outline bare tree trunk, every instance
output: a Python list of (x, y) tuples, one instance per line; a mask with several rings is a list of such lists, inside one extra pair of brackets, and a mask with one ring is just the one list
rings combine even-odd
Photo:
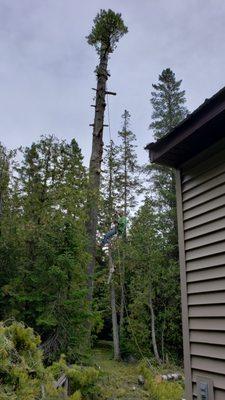
[(149, 291), (149, 297), (148, 302), (151, 315), (151, 329), (152, 343), (153, 347), (154, 355), (159, 365), (160, 363), (161, 365), (162, 361), (159, 355), (156, 339), (155, 326), (155, 317), (153, 304), (152, 302), (151, 291)]
[(120, 310), (120, 337), (121, 335), (123, 330), (124, 320), (124, 316), (125, 298), (125, 293), (124, 289), (125, 275), (124, 262), (124, 258), (123, 256), (122, 267), (121, 265), (120, 276), (120, 281), (121, 293)]
[(162, 328), (161, 343), (161, 349), (162, 361), (164, 364), (165, 360), (164, 344), (164, 338), (165, 328), (166, 322), (165, 313), (164, 311), (164, 315)]
[(100, 56), (100, 62), (97, 71), (97, 88), (96, 92), (95, 115), (93, 130), (92, 150), (89, 168), (89, 184), (88, 207), (89, 216), (87, 228), (89, 237), (89, 252), (91, 256), (91, 259), (88, 265), (87, 271), (88, 277), (88, 300), (91, 306), (93, 295), (93, 280), (95, 264), (96, 248), (96, 232), (97, 226), (98, 206), (100, 182), (101, 165), (102, 161), (103, 147), (103, 129), (104, 119), (106, 86), (107, 76), (108, 52), (103, 49), (102, 48)]
[[(111, 285), (111, 305), (112, 317), (113, 335), (114, 355), (114, 359), (118, 361), (119, 361), (121, 357), (120, 354), (119, 333), (118, 324), (117, 318), (116, 303), (115, 289), (113, 280), (112, 278)], [(109, 247), (109, 268), (112, 269), (113, 267), (111, 252), (111, 250)]]
[[(125, 282), (125, 277), (124, 256), (124, 250), (123, 253), (123, 257), (122, 264), (120, 281), (121, 289), (121, 294), (120, 315), (120, 336), (122, 333), (124, 321), (124, 316), (125, 300), (126, 302), (125, 296), (125, 292), (124, 288)], [(124, 214), (127, 219), (127, 137), (125, 134), (124, 160)], [(126, 112), (125, 115), (124, 126), (125, 132), (127, 132), (127, 121)], [(125, 242), (127, 238), (127, 236), (126, 227), (125, 230)]]
[[(1, 192), (1, 188), (0, 191), (0, 221), (1, 221), (3, 213), (3, 197)], [(1, 180), (1, 176), (0, 178)]]

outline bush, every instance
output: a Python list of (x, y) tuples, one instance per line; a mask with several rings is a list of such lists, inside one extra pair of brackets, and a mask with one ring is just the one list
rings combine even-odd
[(13, 322), (8, 325), (0, 322), (0, 400), (34, 400), (41, 399), (43, 389), (45, 394), (45, 400), (55, 400), (67, 398), (64, 389), (56, 389), (53, 382), (58, 379), (64, 372), (70, 381), (71, 395), (68, 399), (73, 400), (87, 400), (89, 395), (93, 396), (98, 391), (96, 384), (99, 373), (94, 367), (82, 367), (74, 365), (69, 368), (66, 364), (65, 357), (62, 355), (59, 361), (52, 364), (52, 366), (45, 368), (43, 364), (43, 359), (42, 352), (39, 348), (40, 342), (39, 336), (35, 335), (31, 328), (27, 328), (21, 323)]
[(66, 363), (65, 357), (63, 354), (58, 362), (54, 362), (49, 368), (48, 366), (48, 371), (53, 375), (56, 381), (63, 373), (69, 378), (69, 382), (70, 390), (73, 394), (70, 398), (72, 400), (79, 400), (84, 398), (81, 396), (85, 396), (85, 400), (89, 398), (99, 394), (99, 389), (97, 383), (99, 376), (99, 371), (93, 367), (88, 367), (73, 365), (68, 367)]
[(37, 398), (41, 391), (40, 382), (44, 382), (44, 369), (42, 361), (42, 354), (38, 347), (40, 340), (38, 336), (35, 336), (31, 328), (26, 328), (20, 323), (14, 322), (8, 326), (1, 323), (0, 328), (0, 398), (3, 399), (18, 400), (32, 400)]

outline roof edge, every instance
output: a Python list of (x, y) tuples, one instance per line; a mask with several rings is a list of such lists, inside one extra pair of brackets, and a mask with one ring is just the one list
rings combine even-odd
[[(214, 119), (218, 117), (219, 114), (225, 112), (225, 86), (223, 88), (209, 99), (208, 99), (201, 105), (189, 115), (179, 124), (164, 137), (155, 142), (152, 142), (145, 146), (145, 149), (149, 151), (150, 161), (170, 166), (176, 166), (177, 163), (176, 158), (176, 153), (175, 149), (182, 146), (184, 142), (187, 147), (190, 140), (194, 141), (193, 140), (193, 135), (200, 129)], [(174, 157), (174, 160), (171, 159)], [(199, 152), (199, 145), (198, 150)], [(204, 142), (203, 145), (204, 148)]]

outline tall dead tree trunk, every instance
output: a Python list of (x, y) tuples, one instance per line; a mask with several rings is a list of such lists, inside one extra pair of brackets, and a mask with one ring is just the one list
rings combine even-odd
[[(124, 251), (123, 249), (122, 260), (122, 265), (120, 273), (121, 296), (120, 311), (120, 335), (122, 335), (123, 328), (124, 322), (124, 311), (126, 298), (125, 297), (125, 265), (124, 260), (125, 258)], [(127, 219), (127, 210), (128, 206), (127, 195), (127, 185), (128, 181), (127, 166), (127, 137), (125, 133), (124, 144), (124, 214)], [(127, 115), (125, 109), (124, 118), (124, 131), (127, 132), (128, 126)], [(125, 242), (127, 238), (127, 232), (125, 227)]]
[[(116, 360), (120, 360), (120, 350), (119, 329), (117, 316), (116, 303), (116, 296), (114, 282), (113, 277), (111, 280), (110, 295), (111, 293), (111, 307), (112, 319), (113, 335), (114, 355), (114, 359)], [(109, 184), (108, 188), (109, 202), (109, 222), (110, 222), (112, 218), (113, 208), (113, 197), (112, 193), (113, 189), (113, 178), (114, 180), (113, 171), (113, 144), (111, 140), (110, 145), (109, 170)], [(108, 255), (109, 259), (109, 268), (110, 272), (115, 270), (113, 263), (112, 257), (111, 246), (109, 246), (109, 251)]]
[(124, 317), (125, 299), (125, 292), (124, 288), (125, 284), (125, 275), (124, 258), (124, 250), (123, 252), (122, 263), (120, 271), (120, 296), (121, 294), (120, 303), (120, 337), (122, 334), (124, 323)]
[[(96, 251), (96, 236), (98, 209), (100, 186), (100, 178), (103, 149), (103, 135), (105, 103), (106, 88), (106, 84), (108, 76), (107, 70), (109, 54), (113, 52), (118, 42), (122, 36), (128, 32), (128, 30), (123, 21), (120, 13), (116, 13), (110, 9), (108, 11), (101, 9), (94, 19), (94, 24), (90, 33), (87, 37), (88, 43), (95, 47), (100, 60), (97, 69), (97, 83), (95, 109), (95, 116), (93, 126), (93, 130), (92, 151), (90, 160), (89, 171), (88, 218), (87, 230), (89, 237), (89, 247), (90, 261), (87, 268), (87, 273), (88, 293), (87, 297), (90, 309), (92, 305), (94, 280), (94, 274)], [(91, 330), (91, 326), (89, 323), (88, 330), (88, 336), (90, 336)], [(111, 92), (106, 92), (110, 94), (116, 94)]]
[[(113, 278), (111, 281), (111, 303), (112, 319), (113, 335), (114, 355), (114, 359), (118, 361), (121, 359), (120, 351), (119, 336), (119, 330), (117, 316), (116, 303), (116, 299), (115, 288)], [(111, 252), (111, 248), (109, 248), (109, 268), (111, 269), (113, 268), (113, 264)]]
[(95, 114), (93, 129), (92, 151), (90, 160), (89, 171), (89, 193), (88, 206), (89, 218), (88, 222), (89, 246), (89, 252), (91, 256), (91, 259), (88, 265), (87, 271), (88, 277), (88, 300), (91, 304), (93, 296), (93, 278), (95, 265), (96, 249), (96, 232), (97, 226), (98, 206), (100, 182), (101, 165), (102, 161), (103, 147), (103, 136), (104, 114), (106, 104), (105, 102), (107, 75), (108, 56), (108, 52), (102, 47), (100, 57), (100, 62), (97, 71), (97, 87), (96, 91)]

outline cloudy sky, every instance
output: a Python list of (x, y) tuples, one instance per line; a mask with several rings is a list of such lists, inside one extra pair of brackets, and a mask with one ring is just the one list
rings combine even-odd
[[(95, 77), (93, 72), (97, 63), (97, 57), (93, 48), (87, 44), (85, 37), (90, 31), (93, 19), (100, 8), (110, 8), (121, 13), (130, 31), (120, 42), (110, 61), (109, 67), (111, 74), (108, 84), (110, 90), (118, 92), (116, 97), (110, 97), (110, 110), (112, 133), (114, 139), (121, 126), (121, 118), (124, 108), (128, 109), (132, 115), (131, 126), (138, 139), (138, 153), (140, 161), (147, 162), (147, 153), (142, 149), (152, 138), (148, 126), (151, 120), (151, 107), (149, 101), (152, 83), (156, 82), (159, 74), (164, 68), (169, 67), (173, 69), (178, 79), (183, 79), (183, 87), (186, 91), (187, 103), (190, 112), (225, 85), (225, 0), (35, 0), (0, 0), (0, 140), (8, 147), (13, 148), (21, 145), (28, 145), (42, 134), (54, 134), (59, 137), (69, 139), (75, 137), (81, 147), (87, 165), (90, 152), (92, 133), (88, 123), (93, 123), (93, 110), (90, 106), (93, 96), (91, 88), (95, 86)], [(110, 139), (107, 127), (104, 133), (106, 142)]]

